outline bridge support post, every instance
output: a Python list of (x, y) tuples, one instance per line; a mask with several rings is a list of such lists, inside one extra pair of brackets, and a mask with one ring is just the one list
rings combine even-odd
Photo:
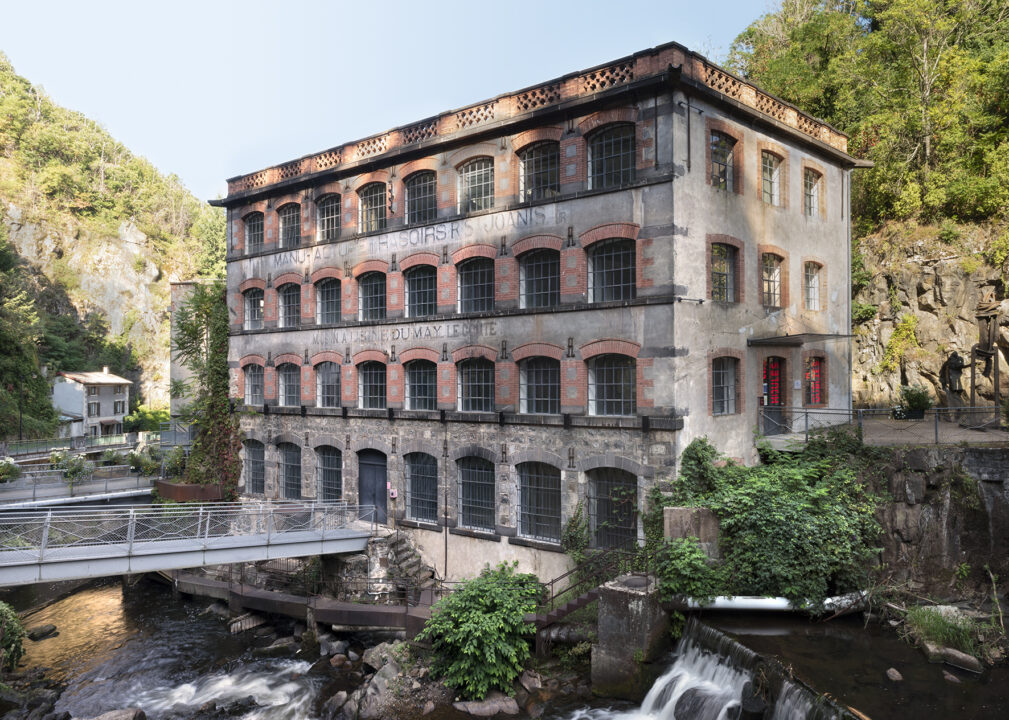
[(241, 614), (243, 609), (242, 598), (241, 594), (238, 593), (233, 590), (229, 590), (228, 601), (228, 607), (233, 617), (234, 616)]
[(120, 577), (121, 581), (122, 593), (124, 597), (135, 594), (144, 576), (142, 573), (133, 573), (131, 574), (125, 574)]

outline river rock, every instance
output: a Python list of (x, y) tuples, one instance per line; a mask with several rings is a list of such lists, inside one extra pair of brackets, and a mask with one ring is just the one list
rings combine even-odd
[(961, 680), (953, 674), (943, 669), (943, 676), (946, 681), (955, 684), (961, 684)]
[(345, 654), (349, 648), (349, 643), (345, 640), (336, 640), (331, 643), (330, 650), (330, 654)]
[(57, 626), (53, 624), (45, 624), (30, 628), (25, 632), (28, 638), (33, 641), (39, 641), (43, 639), (51, 637), (57, 634)]
[(943, 662), (943, 648), (936, 644), (925, 640), (922, 645), (922, 649), (930, 663), (939, 663)]
[(345, 665), (349, 664), (349, 660), (347, 656), (343, 654), (335, 654), (330, 660), (331, 666), (339, 668)]
[(298, 649), (297, 642), (294, 637), (285, 637), (277, 640), (269, 646), (260, 648), (254, 648), (252, 654), (256, 657), (282, 657), (292, 655)]
[(542, 688), (542, 680), (538, 673), (530, 670), (525, 670), (518, 679), (518, 683), (531, 695)]
[(348, 698), (348, 694), (346, 690), (341, 690), (331, 697), (323, 704), (322, 711), (322, 716), (328, 720), (333, 720), (339, 716), (341, 710), (347, 702)]
[(348, 659), (352, 662), (356, 662), (361, 659), (361, 656), (352, 650), (348, 650), (347, 655)]
[[(89, 719), (90, 720), (146, 720), (146, 715), (142, 709), (138, 708), (128, 708), (124, 709), (114, 710)], [(84, 720), (86, 719), (77, 719)]]
[(453, 703), (453, 708), (478, 717), (492, 717), (499, 714), (514, 715), (519, 714), (519, 708), (514, 698), (506, 696), (502, 693), (493, 690), (483, 701), (466, 701)]
[(944, 662), (960, 669), (980, 674), (983, 670), (983, 666), (977, 658), (950, 647), (944, 647), (942, 650), (942, 657)]
[(895, 682), (899, 682), (903, 680), (902, 674), (896, 669), (892, 667), (886, 670), (886, 675), (891, 681)]
[(219, 602), (215, 602), (211, 604), (200, 613), (202, 615), (210, 614), (217, 615), (224, 618), (230, 618), (230, 612), (228, 608), (225, 604)]
[(422, 711), (422, 716), (425, 716), (433, 712), (435, 708), (435, 703), (429, 699), (425, 704)]
[(393, 653), (394, 643), (384, 642), (364, 651), (363, 656), (363, 663), (375, 670), (379, 670), (387, 663), (393, 659)]

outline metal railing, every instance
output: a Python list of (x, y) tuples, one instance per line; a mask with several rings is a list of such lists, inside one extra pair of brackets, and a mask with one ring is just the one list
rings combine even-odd
[(142, 475), (127, 465), (98, 466), (88, 463), (89, 467), (87, 476), (72, 483), (67, 483), (65, 471), (60, 469), (26, 470), (16, 479), (0, 485), (0, 503), (20, 501), (35, 501), (42, 498), (79, 497), (100, 493), (104, 493), (149, 487), (153, 485), (154, 478)]
[(54, 450), (71, 448), (72, 438), (53, 438), (29, 440), (16, 440), (6, 441), (6, 453), (11, 456), (32, 455), (48, 453)]
[(120, 434), (93, 436), (86, 436), (85, 444), (88, 448), (116, 446), (129, 444), (129, 438), (127, 434), (122, 433)]
[(897, 408), (840, 409), (775, 407), (764, 406), (759, 409), (759, 432), (768, 439), (785, 435), (786, 439), (808, 441), (812, 437), (834, 428), (848, 427), (860, 434), (864, 443), (876, 445), (933, 444), (954, 444), (964, 442), (990, 442), (1009, 440), (1009, 434), (1001, 428), (1000, 409), (992, 407), (937, 407), (915, 413)]
[(131, 557), (140, 546), (150, 552), (151, 544), (172, 541), (195, 541), (204, 549), (220, 537), (257, 536), (260, 544), (269, 545), (288, 533), (313, 532), (325, 540), (326, 534), (353, 528), (375, 533), (375, 506), (311, 503), (255, 504), (243, 503), (198, 504), (127, 506), (98, 510), (56, 510), (0, 514), (0, 565), (43, 562), (54, 554), (65, 556), (68, 549), (84, 550), (88, 556)]
[(188, 425), (176, 420), (168, 423), (161, 423), (159, 433), (159, 441), (162, 446), (191, 445), (195, 437), (196, 429), (195, 425)]
[(552, 611), (565, 602), (596, 588), (612, 579), (624, 571), (629, 571), (637, 554), (619, 547), (592, 553), (585, 561), (571, 570), (543, 584), (545, 595), (542, 609)]

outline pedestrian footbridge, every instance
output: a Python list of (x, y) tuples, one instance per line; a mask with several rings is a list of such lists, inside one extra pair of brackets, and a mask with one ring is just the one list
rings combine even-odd
[(0, 513), (0, 587), (32, 583), (91, 578), (232, 563), (363, 551), (375, 530), (375, 507), (329, 503), (289, 502), (281, 503), (228, 503), (128, 506), (96, 510), (75, 509)]

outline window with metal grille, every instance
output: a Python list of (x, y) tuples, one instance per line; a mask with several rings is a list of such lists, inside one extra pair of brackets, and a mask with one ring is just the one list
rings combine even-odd
[(804, 265), (804, 286), (805, 306), (807, 310), (819, 311), (821, 309), (820, 304), (820, 271), (821, 267), (818, 263), (812, 262), (806, 262)]
[(244, 324), (244, 330), (255, 330), (262, 329), (263, 323), (264, 291), (262, 289), (255, 288), (245, 291), (244, 296), (245, 311)]
[(781, 307), (781, 268), (782, 258), (771, 253), (764, 253), (761, 258), (761, 291), (762, 305), (766, 307)]
[(360, 232), (369, 232), (381, 230), (386, 227), (386, 184), (379, 182), (367, 184), (359, 190), (360, 220)]
[(462, 262), (457, 266), (459, 293), (459, 312), (486, 312), (494, 309), (494, 261), (489, 258), (477, 257)]
[(460, 524), (464, 527), (492, 531), (495, 527), (494, 517), (495, 505), (495, 473), (493, 464), (485, 459), (476, 457), (464, 457), (457, 461), (459, 476), (459, 506)]
[(423, 360), (414, 360), (406, 364), (406, 399), (407, 409), (414, 410), (437, 410), (437, 371), (435, 363)]
[(472, 358), (460, 362), (457, 366), (459, 406), (462, 412), (494, 412), (495, 367), (493, 363), (483, 358)]
[(822, 379), (823, 358), (814, 356), (806, 359), (805, 363), (804, 404), (809, 405), (820, 404), (824, 402)]
[(386, 365), (376, 361), (369, 361), (358, 366), (360, 407), (368, 409), (386, 409)]
[(736, 410), (737, 382), (737, 373), (738, 359), (731, 357), (717, 357), (712, 362), (712, 414), (717, 415), (734, 414)]
[(587, 472), (589, 482), (588, 489), (588, 502), (590, 521), (592, 546), (596, 548), (633, 548), (637, 543), (637, 479), (632, 473), (614, 468), (598, 468)]
[(246, 365), (244, 368), (245, 384), (245, 395), (244, 400), (246, 405), (262, 405), (264, 401), (264, 382), (263, 367), (259, 365)]
[(247, 494), (265, 494), (265, 455), (263, 443), (253, 440), (249, 440), (244, 443), (245, 447), (245, 488)]
[(322, 324), (329, 324), (339, 322), (341, 318), (341, 282), (334, 279), (325, 279), (316, 284), (316, 303), (317, 323)]
[(636, 411), (636, 364), (634, 359), (623, 355), (610, 354), (593, 357), (589, 363), (589, 401), (590, 415), (633, 415)]
[(286, 363), (281, 365), (277, 369), (278, 385), (279, 393), (278, 403), (282, 406), (297, 406), (301, 404), (300, 389), (300, 367), (291, 363)]
[(300, 246), (301, 238), (301, 207), (296, 203), (289, 203), (278, 210), (280, 230), (280, 247), (285, 248), (294, 248)]
[(734, 188), (734, 182), (733, 157), (736, 140), (722, 132), (712, 132), (710, 138), (711, 174), (711, 185), (717, 189), (732, 192)]
[(636, 295), (636, 270), (635, 241), (627, 239), (614, 238), (597, 242), (589, 250), (589, 264), (590, 296), (592, 302), (602, 302), (634, 299)]
[(761, 180), (762, 198), (765, 203), (777, 206), (781, 205), (780, 182), (780, 172), (781, 158), (774, 154), (768, 151), (762, 151), (761, 156)]
[(420, 317), (437, 314), (437, 307), (436, 289), (437, 285), (437, 271), (433, 266), (425, 265), (420, 265), (408, 269), (405, 273), (406, 291), (406, 308), (408, 317)]
[(473, 212), (492, 208), (494, 204), (494, 175), (493, 160), (489, 158), (477, 158), (463, 165), (459, 171), (459, 212), (464, 213)]
[(633, 181), (635, 176), (635, 128), (633, 124), (620, 124), (607, 127), (593, 134), (588, 142), (589, 189), (597, 189), (616, 187)]
[(711, 246), (711, 294), (712, 300), (720, 302), (736, 302), (736, 248), (730, 245), (714, 243)]
[(359, 289), (359, 320), (378, 320), (386, 318), (386, 275), (380, 272), (370, 272), (363, 275), (358, 279)]
[(280, 327), (285, 328), (296, 328), (300, 326), (301, 312), (301, 290), (300, 285), (293, 283), (289, 283), (284, 285), (279, 289), (278, 294), (280, 309)]
[(341, 383), (340, 366), (333, 362), (321, 362), (315, 366), (317, 399), (317, 406), (322, 407), (339, 407), (341, 403)]
[(284, 499), (301, 499), (301, 450), (297, 445), (290, 443), (281, 443), (277, 445), (280, 457), (279, 470), (279, 481)]
[(546, 414), (555, 414), (560, 413), (560, 364), (557, 360), (546, 357), (533, 357), (522, 361), (520, 365), (520, 405), (522, 413)]
[(556, 197), (560, 194), (559, 181), (559, 143), (550, 141), (536, 143), (522, 151), (519, 156), (521, 168), (520, 177), (520, 197), (522, 201), (539, 200)]
[(438, 502), (438, 485), (437, 462), (435, 458), (425, 453), (410, 453), (405, 456), (407, 503), (407, 516), (412, 519), (432, 523), (437, 522)]
[(263, 214), (259, 212), (247, 214), (243, 220), (245, 233), (245, 249), (247, 253), (260, 252), (263, 248), (263, 229), (264, 223)]
[(533, 462), (517, 464), (520, 483), (519, 531), (522, 536), (550, 542), (559, 542), (561, 529), (561, 475), (558, 469), (545, 463)]
[(316, 459), (318, 495), (323, 502), (333, 502), (342, 500), (342, 454), (340, 450), (331, 446), (321, 446), (316, 448)]
[(820, 173), (810, 169), (805, 169), (803, 178), (804, 194), (804, 201), (803, 205), (804, 213), (807, 217), (813, 217), (817, 215), (819, 211), (819, 192), (821, 177)]
[(520, 275), (520, 294), (523, 308), (538, 308), (553, 307), (560, 304), (560, 265), (559, 252), (551, 249), (537, 249), (523, 254), (519, 259)]
[(410, 175), (405, 182), (407, 223), (422, 223), (437, 219), (437, 198), (436, 173), (432, 171), (422, 171)]
[(337, 195), (327, 195), (317, 202), (317, 222), (320, 242), (331, 242), (338, 239), (340, 232), (341, 196)]

